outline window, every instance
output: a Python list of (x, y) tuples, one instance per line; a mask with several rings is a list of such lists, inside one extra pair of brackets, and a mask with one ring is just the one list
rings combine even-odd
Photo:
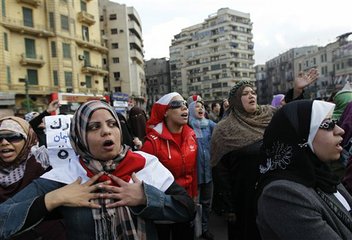
[(54, 13), (53, 12), (49, 12), (49, 27), (51, 30), (55, 30), (55, 20)]
[(121, 87), (116, 87), (114, 88), (115, 92), (121, 92)]
[(38, 85), (38, 75), (37, 70), (31, 69), (27, 69), (28, 84), (31, 85)]
[(62, 30), (69, 31), (69, 21), (68, 16), (62, 15), (60, 16), (61, 20), (61, 28)]
[(6, 8), (5, 1), (7, 0), (2, 0), (2, 16), (4, 16), (5, 18), (6, 14)]
[(51, 41), (51, 53), (52, 57), (57, 57), (56, 42), (55, 41)]
[(7, 82), (9, 84), (11, 84), (11, 75), (10, 66), (6, 66), (6, 70)]
[(65, 81), (65, 86), (71, 88), (72, 88), (73, 84), (72, 86), (72, 72), (65, 71), (64, 73)]
[(36, 57), (35, 40), (31, 39), (29, 39), (25, 38), (25, 54), (27, 58), (36, 58)]
[(109, 19), (112, 20), (116, 20), (117, 19), (117, 15), (115, 14), (110, 14)]
[(104, 21), (104, 16), (102, 14), (100, 17), (100, 21)]
[(31, 27), (35, 26), (33, 24), (33, 16), (32, 9), (27, 8), (23, 7), (22, 9), (23, 15), (23, 22), (24, 26)]
[(111, 33), (112, 35), (117, 34), (118, 34), (118, 29), (117, 28), (113, 28), (112, 30), (111, 28)]
[(120, 72), (115, 72), (113, 73), (115, 80), (116, 81), (120, 80)]
[(63, 53), (63, 57), (66, 58), (71, 58), (71, 53), (70, 44), (64, 43), (62, 45)]
[(92, 88), (92, 77), (90, 76), (85, 76), (85, 83), (87, 88)]
[(119, 46), (118, 43), (112, 43), (112, 45), (111, 45), (113, 49), (118, 49)]
[(117, 57), (113, 57), (115, 58), (112, 58), (113, 63), (119, 63), (119, 58)]
[(84, 57), (84, 62), (85, 66), (90, 66), (91, 65), (90, 58), (90, 53), (88, 51), (84, 51), (83, 54), (85, 58)]
[(10, 50), (8, 48), (8, 37), (7, 33), (4, 33), (4, 45), (5, 51), (6, 51)]
[(83, 25), (82, 28), (82, 36), (83, 40), (88, 41), (89, 41), (89, 28), (88, 27)]
[(81, 11), (87, 12), (87, 5), (85, 1), (81, 0), (80, 3), (81, 7)]
[(59, 85), (58, 72), (57, 70), (53, 70), (53, 76), (54, 86), (58, 86)]

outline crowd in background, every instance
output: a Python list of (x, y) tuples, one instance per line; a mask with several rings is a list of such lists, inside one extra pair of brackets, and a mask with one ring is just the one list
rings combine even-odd
[(71, 145), (78, 157), (60, 169), (51, 166), (47, 147), (45, 117), (53, 115), (60, 106), (59, 100), (53, 100), (42, 113), (32, 112), (25, 115), (25, 119), (9, 116), (0, 119), (0, 216), (0, 239), (191, 239), (216, 239), (208, 222), (212, 213), (226, 218), (228, 239), (350, 239), (352, 235), (352, 89), (350, 83), (327, 99), (306, 99), (303, 89), (318, 79), (316, 68), (305, 73), (301, 73), (294, 81), (294, 87), (285, 93), (274, 95), (271, 104), (258, 106), (255, 88), (250, 81), (240, 81), (230, 91), (227, 99), (206, 104), (200, 95), (182, 96), (176, 92), (166, 94), (153, 104), (150, 115), (134, 104), (126, 116), (119, 113), (105, 100), (95, 100), (82, 104), (72, 117), (69, 135)]

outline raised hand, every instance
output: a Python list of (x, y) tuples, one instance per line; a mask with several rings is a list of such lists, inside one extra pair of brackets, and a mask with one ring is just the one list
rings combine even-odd
[(82, 179), (80, 177), (74, 182), (65, 186), (48, 193), (45, 196), (45, 203), (48, 211), (50, 211), (57, 207), (61, 206), (76, 207), (83, 207), (100, 208), (101, 206), (97, 204), (90, 201), (90, 200), (99, 198), (99, 193), (95, 192), (103, 185), (112, 183), (111, 181), (107, 181), (103, 183), (95, 183), (98, 179), (104, 173), (99, 173), (91, 178), (85, 183), (81, 184)]
[(49, 113), (51, 113), (55, 111), (60, 107), (59, 100), (57, 99), (58, 100), (54, 100), (50, 102), (46, 111)]
[(119, 187), (107, 185), (100, 185), (99, 188), (106, 191), (106, 193), (102, 193), (98, 196), (101, 198), (106, 198), (111, 199), (116, 201), (111, 204), (106, 205), (107, 208), (112, 208), (122, 206), (131, 206), (146, 205), (146, 196), (145, 196), (142, 182), (136, 177), (135, 173), (133, 173), (132, 176), (133, 183), (129, 183), (113, 175), (109, 175), (110, 178), (119, 185)]
[(300, 72), (298, 76), (295, 78), (294, 85), (296, 89), (301, 89), (303, 90), (304, 88), (312, 83), (318, 79), (319, 75), (319, 74), (316, 68), (312, 68), (306, 73)]

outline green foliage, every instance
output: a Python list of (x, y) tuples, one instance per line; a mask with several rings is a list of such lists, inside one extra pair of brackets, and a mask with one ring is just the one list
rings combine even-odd
[(28, 112), (32, 111), (35, 107), (36, 109), (34, 101), (31, 99), (24, 99), (21, 103), (22, 108), (26, 109)]

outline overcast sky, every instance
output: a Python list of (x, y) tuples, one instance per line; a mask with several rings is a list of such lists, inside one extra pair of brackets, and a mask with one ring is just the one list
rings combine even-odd
[(352, 0), (337, 0), (333, 1), (319, 0), (207, 0), (111, 0), (129, 6), (133, 6), (141, 17), (144, 45), (145, 59), (169, 57), (169, 47), (174, 35), (178, 34), (182, 29), (202, 22), (211, 14), (216, 13), (218, 9), (225, 7), (250, 14), (251, 21), (253, 22), (253, 36), (255, 55), (255, 64), (262, 64), (291, 48), (312, 45), (324, 46), (328, 43), (335, 41), (337, 36), (347, 32), (352, 32)]

